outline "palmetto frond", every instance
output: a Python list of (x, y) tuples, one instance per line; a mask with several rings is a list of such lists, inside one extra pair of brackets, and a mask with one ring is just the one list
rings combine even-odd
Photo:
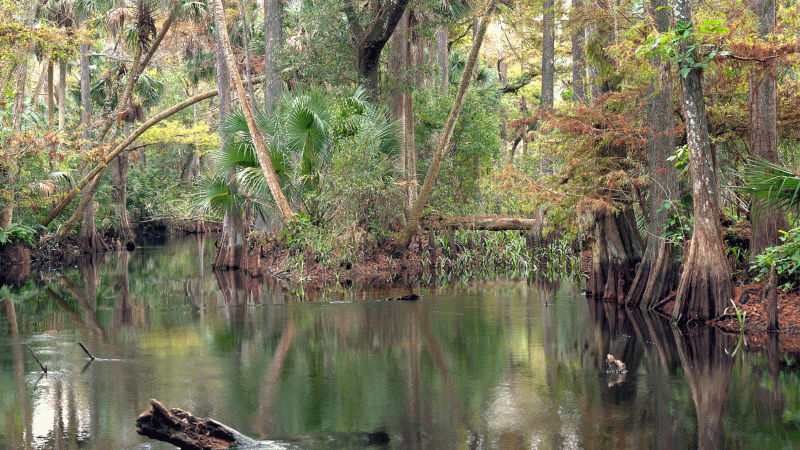
[(743, 178), (750, 182), (745, 186), (738, 186), (734, 188), (740, 192), (751, 195), (765, 200), (767, 208), (779, 208), (783, 207), (797, 209), (800, 205), (800, 174), (782, 166), (759, 159), (754, 159), (743, 168)]

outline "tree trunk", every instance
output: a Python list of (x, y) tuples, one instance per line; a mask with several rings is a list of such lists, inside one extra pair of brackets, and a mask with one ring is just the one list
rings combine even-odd
[[(147, 53), (142, 60), (143, 50), (141, 46), (137, 46), (133, 64), (129, 73), (124, 92), (114, 113), (108, 116), (102, 128), (96, 138), (96, 143), (103, 142), (122, 111), (127, 107), (135, 82), (149, 62), (174, 21), (178, 4), (177, 0), (174, 0), (169, 15), (163, 24), (161, 30), (151, 44)], [(42, 223), (46, 225), (61, 213), (83, 187), (105, 170), (107, 163), (111, 161), (139, 135), (135, 133), (136, 137), (126, 139), (111, 152), (105, 156), (105, 162), (98, 165), (72, 190), (68, 193)], [(57, 234), (55, 239), (60, 240), (64, 238), (77, 223), (83, 215), (84, 209), (90, 203), (82, 201), (76, 210)], [(137, 130), (142, 132), (154, 123), (150, 123), (147, 127), (141, 127)]]
[[(408, 19), (409, 11), (406, 10), (400, 20), (391, 38), (391, 58), (388, 62), (388, 75), (391, 80), (390, 96), (391, 100), (390, 109), (390, 120), (399, 124), (401, 128), (401, 149), (396, 161), (396, 166), (401, 178), (407, 180), (408, 175), (406, 159), (407, 155), (404, 143), (405, 135), (404, 130), (406, 109), (404, 92), (409, 88), (406, 73), (406, 63), (410, 56), (408, 29)], [(407, 211), (408, 206), (403, 205)]]
[(391, 36), (405, 11), (410, 0), (389, 0), (385, 2), (370, 2), (370, 17), (374, 17), (369, 24), (363, 27), (352, 3), (348, 1), (342, 9), (346, 14), (352, 38), (356, 45), (357, 60), (356, 65), (357, 71), (364, 80), (366, 88), (370, 93), (374, 101), (377, 97), (379, 66), (381, 52)]
[[(725, 252), (719, 220), (721, 215), (718, 203), (718, 185), (713, 166), (700, 69), (692, 68), (682, 79), (684, 113), (689, 151), (694, 209), (694, 231), (681, 275), (672, 316), (675, 321), (696, 320), (703, 321), (721, 315), (732, 294), (731, 274)], [(689, 0), (677, 0), (674, 5), (676, 20), (691, 24), (692, 18)], [(699, 60), (695, 50), (694, 60)], [(686, 68), (682, 63), (681, 69)]]
[(572, 52), (572, 79), (573, 101), (577, 103), (586, 103), (586, 88), (584, 83), (586, 71), (586, 63), (584, 47), (586, 28), (583, 24), (583, 20), (577, 17), (583, 10), (583, 0), (572, 0), (573, 24), (573, 28), (571, 40)]
[(442, 92), (446, 92), (449, 88), (449, 75), (448, 48), (449, 30), (446, 25), (440, 25), (436, 27), (435, 36), (436, 62), (438, 69), (438, 76), (439, 76), (437, 85)]
[(554, 0), (543, 0), (543, 8), (542, 63), (541, 100), (540, 109), (544, 112), (550, 111), (553, 107), (554, 97), (554, 85), (555, 75), (554, 54), (555, 32), (554, 20), (555, 14), (554, 8), (555, 6)]
[[(662, 236), (667, 227), (667, 220), (675, 214), (674, 206), (665, 207), (665, 202), (675, 206), (679, 201), (678, 173), (675, 165), (667, 159), (674, 153), (675, 139), (673, 104), (673, 87), (670, 63), (654, 56), (650, 63), (656, 74), (651, 76), (646, 103), (647, 123), (647, 134), (646, 155), (651, 182), (649, 193), (649, 219), (646, 249), (627, 297), (626, 304), (630, 306), (641, 306), (650, 309), (677, 287), (679, 268), (676, 258), (674, 246)], [(650, 14), (654, 17), (657, 30), (663, 33), (669, 31), (670, 19), (666, 0), (651, 0)]]
[(51, 130), (55, 127), (54, 118), (54, 62), (52, 58), (48, 60), (47, 73), (47, 84), (46, 88), (47, 104), (47, 111), (48, 125)]
[(490, 16), (499, 0), (491, 0), (489, 5), (481, 20), (480, 25), (475, 37), (461, 78), (453, 105), (437, 145), (422, 187), (419, 196), (413, 206), (410, 217), (398, 241), (398, 250), (406, 251), (411, 240), (417, 229), (423, 209), (429, 197), (446, 150), (449, 146), (456, 123), (460, 115), (465, 94), (472, 78), (473, 69), (488, 26)]
[(461, 229), (495, 231), (518, 230), (522, 231), (533, 229), (539, 225), (540, 221), (536, 219), (517, 218), (507, 217), (431, 217), (421, 220), (420, 225), (422, 229), (428, 230), (451, 229)]
[(252, 75), (250, 51), (249, 47), (250, 41), (249, 28), (244, 0), (238, 0), (240, 19), (243, 31), (243, 47), (245, 59), (245, 72), (247, 83), (247, 87), (248, 99), (252, 105), (258, 105), (255, 100), (254, 91), (252, 83)]
[(59, 61), (59, 74), (58, 97), (58, 105), (59, 109), (58, 114), (58, 126), (59, 132), (64, 132), (66, 125), (66, 79), (67, 63), (66, 59), (62, 58)]
[(624, 302), (636, 271), (636, 265), (641, 261), (643, 245), (637, 229), (632, 207), (627, 206), (621, 211), (614, 213), (609, 207), (601, 206), (594, 211), (592, 254), (593, 260), (587, 290), (591, 294), (597, 299), (605, 301)]
[(95, 209), (93, 197), (97, 187), (102, 177), (96, 177), (90, 187), (82, 192), (82, 197), (81, 204), (82, 208), (81, 221), (78, 237), (79, 246), (84, 253), (92, 253), (102, 249), (106, 250), (106, 245), (99, 236), (97, 232), (95, 220)]
[[(750, 150), (752, 155), (772, 163), (779, 163), (778, 153), (776, 78), (776, 67), (770, 63), (759, 63), (749, 81), (749, 135)], [(775, 209), (768, 209), (763, 206), (763, 202), (754, 197), (751, 201), (753, 216), (753, 230), (750, 248), (750, 258), (752, 262), (767, 247), (781, 245), (779, 230), (788, 230), (789, 226), (785, 210), (781, 208)], [(749, 7), (759, 19), (759, 33), (763, 39), (774, 30), (776, 23), (776, 0), (750, 0)]]
[(228, 36), (224, 14), (224, 8), (221, 0), (214, 0), (215, 19), (216, 28), (219, 32), (220, 43), (222, 52), (230, 72), (230, 78), (234, 85), (254, 144), (259, 163), (267, 184), (275, 202), (286, 223), (291, 220), (294, 214), (282, 190), (264, 142), (264, 138), (256, 123), (250, 103), (245, 93), (239, 74), (235, 59), (232, 53)]
[(273, 103), (278, 99), (282, 91), (282, 81), (279, 74), (279, 68), (277, 64), (277, 57), (280, 53), (283, 43), (283, 36), (282, 32), (283, 24), (283, 4), (282, 0), (264, 0), (264, 19), (265, 41), (265, 63), (264, 74), (266, 78), (264, 89), (266, 110), (270, 112)]

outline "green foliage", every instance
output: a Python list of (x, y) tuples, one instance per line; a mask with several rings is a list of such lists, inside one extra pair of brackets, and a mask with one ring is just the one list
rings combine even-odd
[[(256, 118), (259, 127), (268, 138), (269, 155), (284, 192), (292, 203), (301, 209), (302, 214), (317, 226), (324, 225), (335, 219), (340, 224), (350, 225), (354, 222), (361, 227), (387, 228), (399, 212), (398, 190), (394, 178), (394, 158), (398, 149), (397, 127), (388, 121), (383, 113), (367, 103), (365, 91), (359, 89), (349, 95), (311, 91), (305, 94), (284, 94), (271, 116), (260, 112)], [(210, 153), (212, 180), (202, 183), (199, 204), (206, 208), (218, 206), (218, 213), (242, 208), (247, 200), (255, 207), (272, 203), (247, 125), (241, 112), (230, 113), (222, 132), (227, 136), (223, 149)], [(235, 183), (223, 182), (229, 169), (235, 172)]]
[(772, 267), (774, 266), (783, 288), (797, 287), (800, 280), (800, 228), (795, 228), (787, 232), (781, 231), (783, 244), (776, 246), (766, 248), (761, 254), (757, 255), (752, 264), (752, 269), (756, 272), (758, 280), (766, 280), (769, 276)]
[(747, 185), (734, 187), (737, 191), (757, 197), (764, 200), (768, 208), (790, 208), (795, 209), (800, 207), (800, 175), (785, 167), (759, 159), (754, 159), (742, 169), (742, 179), (747, 181)]
[(12, 222), (9, 226), (4, 229), (0, 228), (0, 245), (15, 242), (22, 242), (31, 246), (33, 246), (35, 241), (34, 240), (36, 232), (35, 228), (14, 222)]
[(658, 210), (667, 210), (672, 213), (666, 218), (666, 227), (661, 237), (665, 239), (674, 245), (682, 245), (691, 234), (694, 226), (694, 217), (688, 216), (682, 205), (676, 205), (672, 200), (665, 200)]
[[(644, 42), (637, 52), (648, 59), (654, 56), (659, 56), (669, 59), (679, 67), (679, 74), (684, 77), (693, 69), (705, 69), (716, 56), (726, 56), (730, 52), (721, 50), (716, 45), (698, 43), (691, 21), (687, 22), (676, 21), (676, 28), (670, 32), (651, 36)], [(708, 19), (698, 23), (697, 27), (700, 32), (707, 35), (711, 34), (722, 35), (730, 31), (724, 24), (722, 19)]]
[[(423, 256), (422, 265), (435, 273), (440, 283), (445, 284), (458, 280), (465, 280), (475, 278), (485, 279), (501, 277), (522, 278), (543, 278), (553, 280), (565, 277), (574, 277), (580, 275), (580, 260), (571, 245), (572, 237), (565, 235), (547, 245), (539, 246), (533, 249), (527, 248), (525, 236), (517, 231), (492, 232), (488, 233), (471, 230), (457, 230), (453, 234), (443, 233), (437, 235), (436, 244), (441, 253), (432, 268), (433, 257), (428, 252)], [(468, 241), (473, 242), (473, 248), (468, 248)]]
[[(428, 206), (440, 214), (469, 214), (478, 211), (481, 194), (479, 183), (481, 175), (491, 170), (502, 146), (497, 125), (500, 119), (498, 111), (500, 98), (492, 85), (482, 88), (472, 87), (467, 91), (461, 115), (454, 131), (450, 146), (444, 159)], [(434, 89), (419, 92), (414, 98), (416, 118), (419, 124), (416, 128), (417, 147), (420, 153), (418, 169), (419, 173), (425, 173), (453, 102), (454, 92), (443, 93)]]

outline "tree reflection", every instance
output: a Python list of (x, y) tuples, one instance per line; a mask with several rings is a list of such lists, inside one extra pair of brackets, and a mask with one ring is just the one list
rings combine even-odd
[(674, 337), (686, 379), (694, 400), (698, 425), (698, 450), (707, 450), (723, 448), (723, 423), (734, 360), (727, 350), (732, 341), (729, 336), (709, 326), (700, 326), (683, 332), (674, 327), (673, 331)]

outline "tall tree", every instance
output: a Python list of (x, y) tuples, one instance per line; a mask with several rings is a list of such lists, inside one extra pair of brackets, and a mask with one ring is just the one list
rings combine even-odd
[(702, 81), (702, 68), (697, 64), (689, 64), (693, 61), (701, 61), (694, 40), (691, 0), (676, 0), (673, 5), (676, 21), (682, 29), (677, 31), (683, 34), (684, 40), (681, 51), (691, 53), (688, 58), (681, 58), (679, 69), (683, 93), (684, 119), (689, 151), (694, 211), (694, 229), (678, 287), (672, 318), (677, 321), (694, 320), (704, 320), (721, 315), (733, 292), (730, 269), (726, 258), (720, 223), (721, 212), (718, 202), (718, 184), (713, 166), (714, 159), (710, 143)]
[(235, 58), (233, 56), (227, 31), (222, 0), (214, 0), (213, 5), (215, 17), (216, 30), (220, 37), (221, 49), (230, 72), (230, 78), (235, 88), (253, 140), (261, 169), (274, 200), (286, 223), (292, 219), (294, 213), (282, 190), (276, 173), (266, 147), (264, 138), (256, 123), (251, 106), (242, 84)]
[(397, 247), (398, 251), (405, 251), (408, 247), (412, 238), (416, 233), (423, 210), (431, 193), (433, 186), (446, 151), (449, 146), (454, 130), (462, 109), (464, 97), (471, 81), (473, 72), (491, 15), (497, 5), (498, 0), (490, 0), (489, 4), (481, 19), (474, 38), (471, 49), (462, 74), (453, 105), (438, 142), (424, 181), (419, 194), (411, 210), (411, 214), (403, 231), (398, 240)]
[(370, 18), (369, 22), (362, 24), (360, 16), (357, 11), (358, 2), (347, 0), (342, 8), (347, 17), (351, 35), (356, 47), (356, 65), (358, 73), (364, 80), (365, 86), (375, 100), (377, 94), (380, 56), (383, 49), (394, 31), (410, 0), (393, 0), (368, 2), (365, 16)]
[(573, 101), (580, 103), (585, 103), (587, 99), (585, 83), (584, 83), (586, 72), (586, 62), (584, 48), (586, 28), (580, 15), (583, 9), (583, 0), (572, 0), (572, 13), (573, 17), (572, 22), (571, 50), (572, 54), (572, 81)]
[[(751, 155), (772, 163), (779, 163), (777, 151), (778, 144), (777, 121), (776, 68), (771, 60), (757, 63), (749, 82), (749, 139)], [(763, 202), (753, 196), (751, 203), (753, 215), (753, 228), (750, 252), (752, 260), (767, 247), (780, 245), (779, 230), (788, 230), (788, 225), (785, 210), (781, 208), (765, 208)], [(774, 31), (776, 24), (776, 0), (750, 0), (749, 7), (759, 19), (759, 34), (762, 39), (766, 39), (768, 35)]]
[[(667, 159), (674, 154), (675, 140), (672, 72), (670, 62), (654, 55), (649, 62), (654, 73), (650, 77), (646, 102), (647, 126), (646, 156), (650, 179), (647, 244), (642, 260), (638, 266), (635, 277), (626, 299), (626, 304), (633, 306), (640, 305), (650, 309), (676, 287), (678, 278), (679, 269), (673, 246), (664, 235), (668, 219), (675, 214), (674, 207), (667, 205), (675, 205), (679, 203), (678, 171), (673, 162)], [(669, 31), (671, 19), (667, 0), (651, 0), (649, 11), (658, 32), (665, 33)]]
[[(223, 218), (223, 225), (222, 234), (218, 242), (218, 249), (211, 267), (225, 269), (237, 269), (244, 258), (246, 245), (246, 234), (245, 225), (240, 213), (234, 211), (226, 211)], [(224, 14), (224, 10), (218, 11), (214, 3), (212, 11), (215, 33), (214, 33), (216, 77), (219, 94), (219, 101), (218, 105), (220, 129), (229, 114), (231, 109), (230, 81), (231, 77), (230, 73), (231, 69), (228, 64), (223, 45), (221, 30), (225, 29), (226, 25), (221, 19), (220, 14)], [(233, 169), (228, 173), (228, 183), (235, 183)], [(225, 136), (220, 130), (220, 144), (223, 148), (225, 144)]]
[(555, 68), (554, 57), (555, 59), (555, 4), (554, 0), (544, 0), (543, 5), (542, 63), (541, 98), (541, 111), (546, 112), (553, 108), (554, 94)]
[(265, 109), (270, 110), (271, 106), (279, 97), (283, 89), (282, 81), (279, 75), (277, 59), (283, 45), (283, 0), (264, 0), (265, 65), (264, 70), (264, 74), (266, 78), (264, 89), (265, 101)]

